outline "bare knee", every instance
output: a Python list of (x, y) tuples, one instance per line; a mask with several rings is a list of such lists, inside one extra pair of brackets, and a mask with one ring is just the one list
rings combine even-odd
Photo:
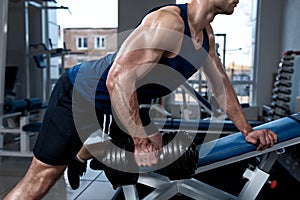
[(4, 199), (6, 200), (23, 199), (40, 199), (47, 194), (50, 189), (60, 177), (62, 174), (66, 166), (54, 166), (46, 164), (38, 160), (34, 157), (30, 166), (27, 172), (23, 178)]

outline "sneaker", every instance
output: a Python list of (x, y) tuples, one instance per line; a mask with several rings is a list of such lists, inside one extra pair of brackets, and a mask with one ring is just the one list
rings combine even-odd
[(93, 158), (90, 162), (89, 167), (94, 170), (102, 170), (106, 169), (106, 165), (98, 160), (99, 159)]
[(68, 166), (64, 172), (64, 178), (66, 185), (70, 188), (74, 190), (78, 189), (80, 184), (80, 177), (83, 176), (86, 171), (87, 166), (86, 162), (82, 162), (77, 160), (78, 159), (74, 159), (74, 161)]

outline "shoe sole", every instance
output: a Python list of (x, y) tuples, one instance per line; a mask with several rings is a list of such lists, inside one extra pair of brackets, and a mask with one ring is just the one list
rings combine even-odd
[(73, 190), (76, 190), (72, 188), (68, 178), (68, 168), (66, 168), (64, 172), (64, 180), (67, 187)]

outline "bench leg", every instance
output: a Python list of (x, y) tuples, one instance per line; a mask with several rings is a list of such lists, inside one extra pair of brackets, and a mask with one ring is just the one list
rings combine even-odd
[(22, 132), (22, 127), (28, 123), (28, 117), (21, 117), (20, 120), (20, 150), (21, 154), (26, 153), (28, 153), (30, 148), (30, 138), (28, 133), (23, 131)]

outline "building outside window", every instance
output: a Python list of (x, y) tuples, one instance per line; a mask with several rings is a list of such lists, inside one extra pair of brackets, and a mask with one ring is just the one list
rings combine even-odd
[(64, 64), (66, 69), (67, 69), (79, 63), (90, 60), (97, 60), (106, 55), (117, 51), (117, 28), (84, 28), (78, 27), (80, 28), (65, 28), (63, 31), (63, 37), (65, 46), (73, 52), (83, 53), (81, 54), (72, 54), (65, 57)]
[(77, 40), (77, 49), (87, 49), (88, 47), (88, 38), (86, 37), (78, 37)]
[(104, 36), (98, 36), (100, 37), (96, 37), (95, 40), (95, 49), (105, 49), (106, 47), (106, 37)]

